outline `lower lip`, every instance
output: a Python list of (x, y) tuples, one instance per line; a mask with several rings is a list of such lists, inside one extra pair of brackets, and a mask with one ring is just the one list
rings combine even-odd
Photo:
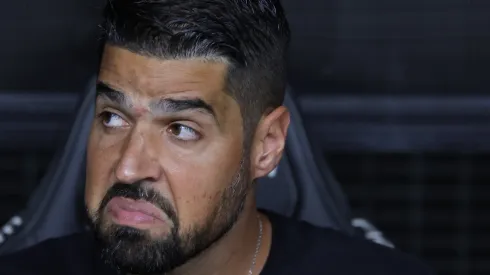
[(108, 205), (108, 213), (116, 223), (123, 225), (139, 227), (140, 226), (157, 225), (161, 225), (166, 223), (150, 215), (148, 215), (142, 212), (134, 211), (130, 211), (123, 209), (116, 204), (111, 204), (113, 205)]

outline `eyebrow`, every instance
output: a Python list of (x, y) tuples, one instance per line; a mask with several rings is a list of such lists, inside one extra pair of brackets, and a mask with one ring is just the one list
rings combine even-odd
[[(203, 100), (199, 98), (171, 99), (172, 98), (162, 98), (151, 102), (149, 107), (152, 112), (157, 113), (176, 113), (191, 110), (195, 110), (200, 111), (212, 117), (218, 125), (219, 124), (214, 108)], [(133, 107), (132, 101), (122, 92), (118, 91), (106, 84), (98, 81), (96, 92), (98, 97), (103, 97), (116, 104), (129, 109)]]
[(130, 99), (123, 93), (119, 91), (118, 91), (104, 83), (100, 82), (98, 82), (96, 88), (96, 97), (103, 97), (116, 104), (127, 108), (131, 108), (133, 105)]

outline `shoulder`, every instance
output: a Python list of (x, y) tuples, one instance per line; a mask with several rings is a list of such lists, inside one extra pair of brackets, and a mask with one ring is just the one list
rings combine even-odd
[(397, 250), (382, 246), (363, 239), (349, 236), (334, 230), (316, 227), (307, 223), (295, 221), (274, 215), (270, 216), (274, 234), (273, 239), (273, 250), (282, 257), (281, 262), (287, 261), (300, 267), (302, 274), (347, 274), (351, 275), (364, 274), (428, 275), (432, 274), (429, 268), (418, 260)]
[(91, 249), (92, 240), (90, 234), (75, 234), (69, 236), (53, 239), (49, 239), (29, 248), (0, 257), (0, 275), (27, 275), (62, 274), (70, 269), (68, 263), (74, 264), (77, 268), (81, 267), (75, 263), (81, 263), (82, 266), (87, 266), (81, 262), (88, 259), (82, 255)]

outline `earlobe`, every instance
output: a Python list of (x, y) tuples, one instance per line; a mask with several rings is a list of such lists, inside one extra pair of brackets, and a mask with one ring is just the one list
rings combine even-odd
[(257, 128), (256, 137), (254, 143), (254, 149), (252, 163), (253, 178), (256, 179), (267, 175), (277, 166), (282, 156), (284, 150), (290, 118), (288, 110), (283, 106), (277, 108), (261, 120)]

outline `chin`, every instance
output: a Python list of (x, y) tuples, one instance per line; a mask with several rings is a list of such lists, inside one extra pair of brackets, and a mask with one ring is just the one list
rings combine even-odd
[(184, 250), (180, 239), (174, 231), (164, 233), (160, 232), (154, 232), (150, 229), (143, 229), (119, 224), (108, 221), (95, 229), (102, 258), (108, 264), (114, 268), (129, 274), (164, 274), (183, 264), (192, 257)]

